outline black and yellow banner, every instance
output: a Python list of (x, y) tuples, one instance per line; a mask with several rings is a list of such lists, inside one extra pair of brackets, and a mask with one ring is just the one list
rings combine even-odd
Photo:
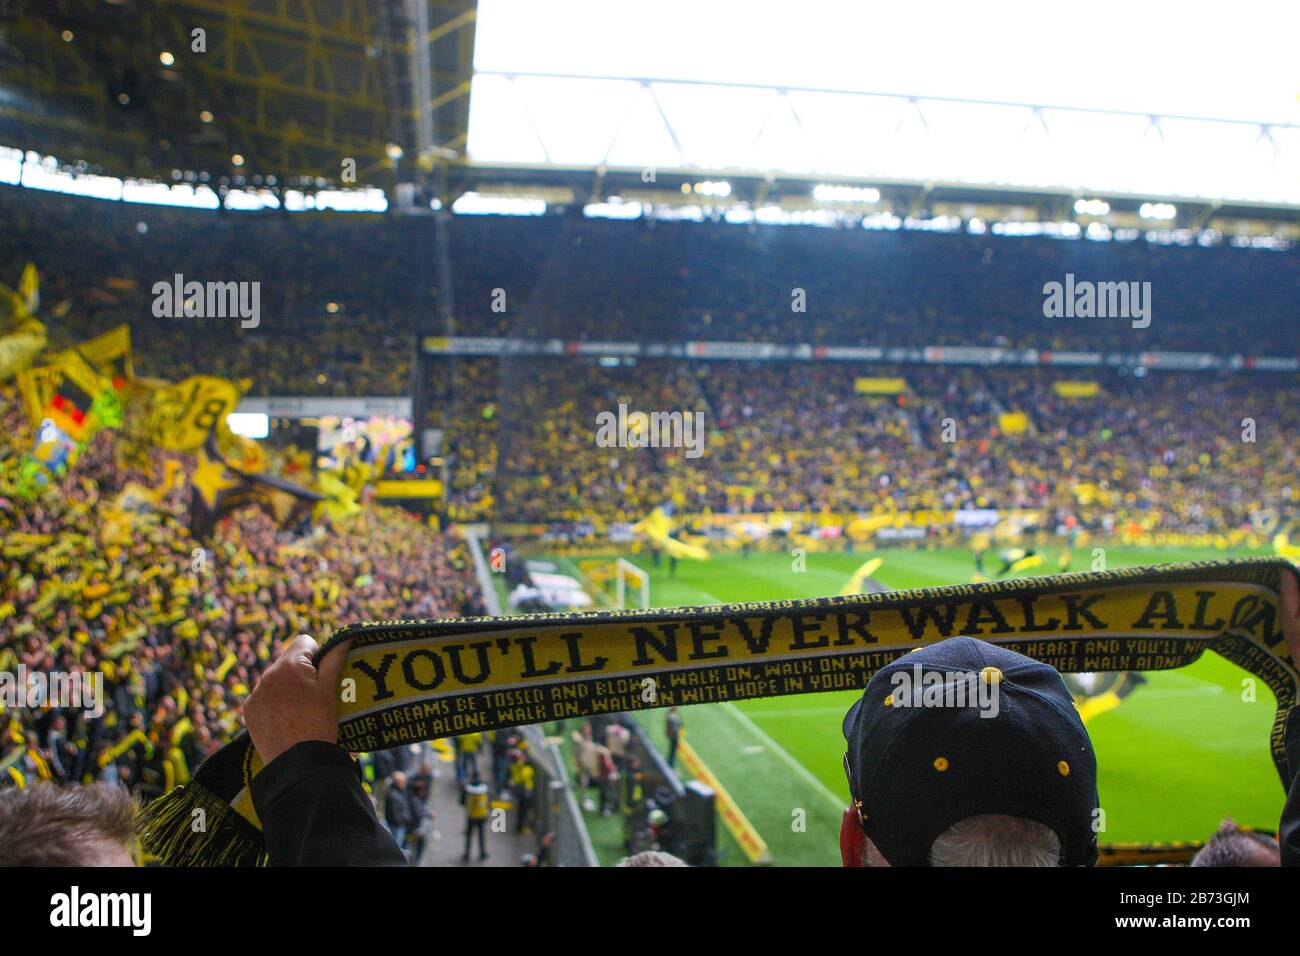
[(214, 524), (227, 514), (247, 504), (253, 504), (263, 509), (282, 527), (307, 512), (324, 498), (322, 494), (283, 478), (263, 473), (249, 473), (229, 463), (221, 454), (214, 435), (210, 435), (204, 447), (198, 451), (196, 466), (191, 476), (190, 530), (196, 541), (205, 538), (211, 531)]
[(908, 388), (906, 380), (900, 377), (857, 377), (854, 381), (855, 392), (860, 394), (877, 395), (897, 395), (904, 394)]
[[(1286, 563), (1266, 559), (1249, 562), (1215, 562), (843, 597), (654, 611), (604, 611), (565, 615), (364, 623), (340, 629), (325, 646), (353, 641), (342, 677), (355, 683), (341, 707), (341, 741), (358, 752), (473, 731), (600, 713), (861, 688), (875, 671), (904, 652), (954, 636), (966, 635), (1001, 644), (1066, 672), (1162, 670), (1186, 666), (1210, 648), (1261, 678), (1287, 708), (1295, 701), (1298, 682), (1279, 629), (1276, 588)], [(1282, 760), (1280, 737), (1272, 748)]]
[(149, 400), (148, 436), (153, 445), (162, 449), (187, 452), (197, 451), (221, 421), (238, 406), (241, 388), (235, 383), (218, 377), (198, 375), (189, 377), (178, 383), (166, 383), (153, 390)]
[[(1298, 677), (1281, 632), (1278, 597), (1281, 575), (1298, 573), (1285, 559), (1263, 558), (1084, 573), (885, 593), (705, 607), (420, 621), (365, 622), (341, 628), (322, 646), (322, 655), (341, 642), (352, 641), (341, 677), (340, 743), (357, 753), (476, 731), (596, 714), (864, 687), (875, 670), (904, 653), (953, 636), (967, 635), (1003, 645), (1066, 672), (1147, 671), (1183, 667), (1211, 649), (1259, 678), (1276, 695), (1278, 710), (1269, 744), (1279, 771), (1285, 781), (1284, 716), (1297, 701)], [(254, 821), (246, 806), (246, 789), (255, 760), (245, 736), (218, 753), (196, 776), (200, 799), (235, 803), (243, 820)], [(164, 825), (186, 819), (182, 797), (165, 797), (145, 835), (160, 856), (173, 862), (209, 863), (211, 846)], [(255, 833), (248, 840), (237, 862), (256, 849)], [(223, 843), (220, 856), (230, 863), (231, 847)]]

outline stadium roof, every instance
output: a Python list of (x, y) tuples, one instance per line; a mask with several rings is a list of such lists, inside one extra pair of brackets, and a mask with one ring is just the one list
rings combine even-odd
[[(13, 0), (0, 24), (0, 143), (86, 164), (107, 174), (169, 179), (173, 170), (202, 170), (214, 174), (340, 179), (344, 158), (355, 159), (359, 183), (392, 166), (393, 143), (409, 158), (419, 156), (423, 142), (454, 152), (465, 146), (476, 10), (474, 0), (97, 0)], [(417, 85), (428, 92), (429, 121), (422, 132), (412, 92)]]
[[(829, 207), (884, 217), (1096, 222), (1095, 228), (1255, 231), (1300, 230), (1300, 102), (1286, 49), (1299, 13), (1244, 0), (1218, 29), (1213, 68), (1173, 68), (1172, 53), (1204, 35), (1204, 13), (1176, 19), (1120, 0), (1097, 0), (1083, 25), (1070, 12), (1014, 0), (996, 16), (968, 4), (923, 0), (896, 9), (807, 0), (796, 11), (776, 0), (700, 5), (692, 0), (657, 0), (652, 13), (633, 0), (34, 0), (12, 0), (0, 25), (0, 143), (108, 175), (273, 190), (377, 185), (392, 197), (397, 183), (425, 179), (425, 188), (398, 205), (418, 209), (431, 194), (448, 204), (466, 192), (570, 207), (609, 200), (664, 208), (679, 205), (818, 216)], [(436, 166), (448, 175), (436, 185), (423, 176)], [(355, 160), (355, 181), (341, 174), (348, 158)], [(204, 30), (203, 52), (194, 49), (194, 30)]]
[[(838, 181), (926, 196), (937, 189), (964, 201), (1030, 198), (1066, 206), (1085, 197), (1143, 201), (1300, 210), (1300, 93), (1285, 35), (1300, 22), (1297, 12), (1249, 0), (1237, 5), (1230, 21), (1190, 3), (1172, 18), (1166, 8), (1098, 0), (1086, 9), (1013, 0), (990, 7), (933, 0), (890, 6), (807, 0), (798, 7), (758, 0), (743, 4), (658, 0), (650, 17), (640, 4), (557, 0), (542, 6), (514, 0), (481, 0), (468, 149), (474, 163), (540, 170), (569, 168), (634, 173), (679, 173), (697, 180), (758, 180), (799, 184)], [(1176, 65), (1175, 51), (1203, 44), (1209, 24), (1216, 25), (1211, 65)]]

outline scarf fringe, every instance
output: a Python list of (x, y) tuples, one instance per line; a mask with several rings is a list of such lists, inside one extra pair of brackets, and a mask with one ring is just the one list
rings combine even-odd
[[(261, 832), (236, 812), (228, 802), (222, 800), (200, 784), (192, 783), (172, 790), (144, 808), (138, 836), (145, 853), (168, 866), (240, 867), (266, 865), (266, 849)], [(203, 827), (195, 827), (201, 820)]]

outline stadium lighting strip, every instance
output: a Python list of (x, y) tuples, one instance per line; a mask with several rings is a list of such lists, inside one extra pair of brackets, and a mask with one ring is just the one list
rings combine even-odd
[[(1153, 219), (1149, 228), (1117, 227), (1095, 220), (1084, 225), (1074, 221), (1005, 220), (989, 223), (975, 216), (965, 220), (955, 215), (938, 215), (931, 217), (899, 216), (890, 211), (862, 212), (839, 208), (788, 209), (771, 203), (754, 208), (744, 203), (722, 206), (660, 204), (611, 195), (604, 201), (589, 203), (582, 208), (585, 217), (621, 220), (649, 219), (696, 222), (719, 221), (736, 225), (850, 227), (874, 231), (915, 231), (1022, 237), (1043, 237), (1051, 239), (1129, 242), (1142, 238), (1154, 245), (1215, 247), (1226, 242), (1233, 247), (1282, 252), (1294, 246), (1293, 240), (1277, 235), (1234, 235), (1228, 238), (1215, 228), (1174, 228), (1172, 224)], [(544, 203), (527, 210), (506, 207), (500, 203), (490, 211), (503, 214), (542, 215)], [(467, 211), (454, 203), (454, 212)]]
[(282, 208), (290, 212), (329, 210), (340, 212), (385, 212), (389, 206), (384, 191), (374, 188), (347, 190), (320, 189), (313, 193), (288, 188), (279, 195), (267, 188), (240, 189), (222, 186), (215, 190), (206, 184), (179, 183), (170, 185), (161, 182), (118, 178), (83, 172), (70, 172), (56, 157), (0, 146), (0, 183), (93, 199), (211, 210), (223, 207), (232, 211), (255, 211)]
[[(307, 192), (298, 189), (236, 188), (221, 186), (216, 191), (204, 183), (166, 183), (70, 172), (56, 157), (0, 146), (0, 183), (93, 199), (197, 209), (243, 211), (284, 210), (290, 212), (322, 211), (380, 213), (389, 210), (385, 192), (375, 188)], [(585, 217), (630, 220), (641, 218), (702, 222), (714, 219), (737, 225), (859, 226), (868, 230), (962, 232), (963, 220), (958, 216), (900, 217), (887, 210), (870, 210), (882, 198), (876, 188), (827, 183), (815, 185), (812, 196), (826, 208), (789, 209), (768, 203), (754, 208), (740, 201), (724, 205), (733, 190), (727, 181), (707, 180), (682, 186), (683, 195), (701, 196), (705, 202), (673, 205), (622, 199), (619, 195), (583, 206)], [(974, 216), (963, 224), (967, 233), (1129, 242), (1144, 234), (1147, 241), (1159, 245), (1219, 245), (1224, 237), (1215, 229), (1171, 228), (1177, 209), (1170, 203), (1148, 202), (1139, 207), (1140, 218), (1151, 221), (1153, 229), (1114, 228), (1095, 219), (1084, 227), (1075, 222), (1002, 221), (988, 224)], [(470, 191), (459, 196), (450, 208), (457, 215), (543, 216), (549, 205), (544, 199), (525, 196), (498, 196)], [(1279, 251), (1292, 247), (1286, 237), (1237, 235), (1229, 239), (1232, 246)], [(1096, 199), (1077, 200), (1074, 211), (1081, 216), (1104, 216), (1110, 211), (1109, 203)], [(435, 199), (431, 208), (441, 208)]]

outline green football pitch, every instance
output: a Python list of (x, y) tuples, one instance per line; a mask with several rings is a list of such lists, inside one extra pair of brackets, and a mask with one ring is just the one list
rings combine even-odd
[[(1102, 842), (1200, 840), (1208, 837), (1225, 815), (1256, 827), (1275, 829), (1285, 797), (1267, 745), (1276, 700), (1258, 681), (1255, 701), (1243, 701), (1244, 671), (1210, 652), (1195, 664), (1175, 671), (1153, 672), (1118, 707), (1093, 717), (1087, 724), (1098, 755), (1100, 802), (1105, 814)], [(775, 865), (838, 865), (838, 823), (848, 798), (842, 767), (841, 719), (856, 695), (850, 691), (683, 707), (687, 740), (766, 842)], [(706, 562), (681, 561), (671, 578), (666, 563), (655, 569), (646, 555), (627, 556), (650, 574), (652, 604), (664, 607), (834, 595), (868, 556), (884, 558), (875, 578), (890, 589), (969, 583), (974, 567), (968, 549), (807, 554), (805, 571), (796, 573), (787, 554), (720, 555)], [(1211, 549), (1106, 549), (1110, 567), (1157, 564), (1246, 554)], [(738, 846), (720, 823), (718, 844), (722, 864), (748, 865)], [(649, 711), (638, 717), (662, 746), (663, 712)], [(1057, 551), (1048, 548), (1040, 574), (1055, 570)], [(1075, 554), (1075, 571), (1092, 559), (1090, 554)]]

